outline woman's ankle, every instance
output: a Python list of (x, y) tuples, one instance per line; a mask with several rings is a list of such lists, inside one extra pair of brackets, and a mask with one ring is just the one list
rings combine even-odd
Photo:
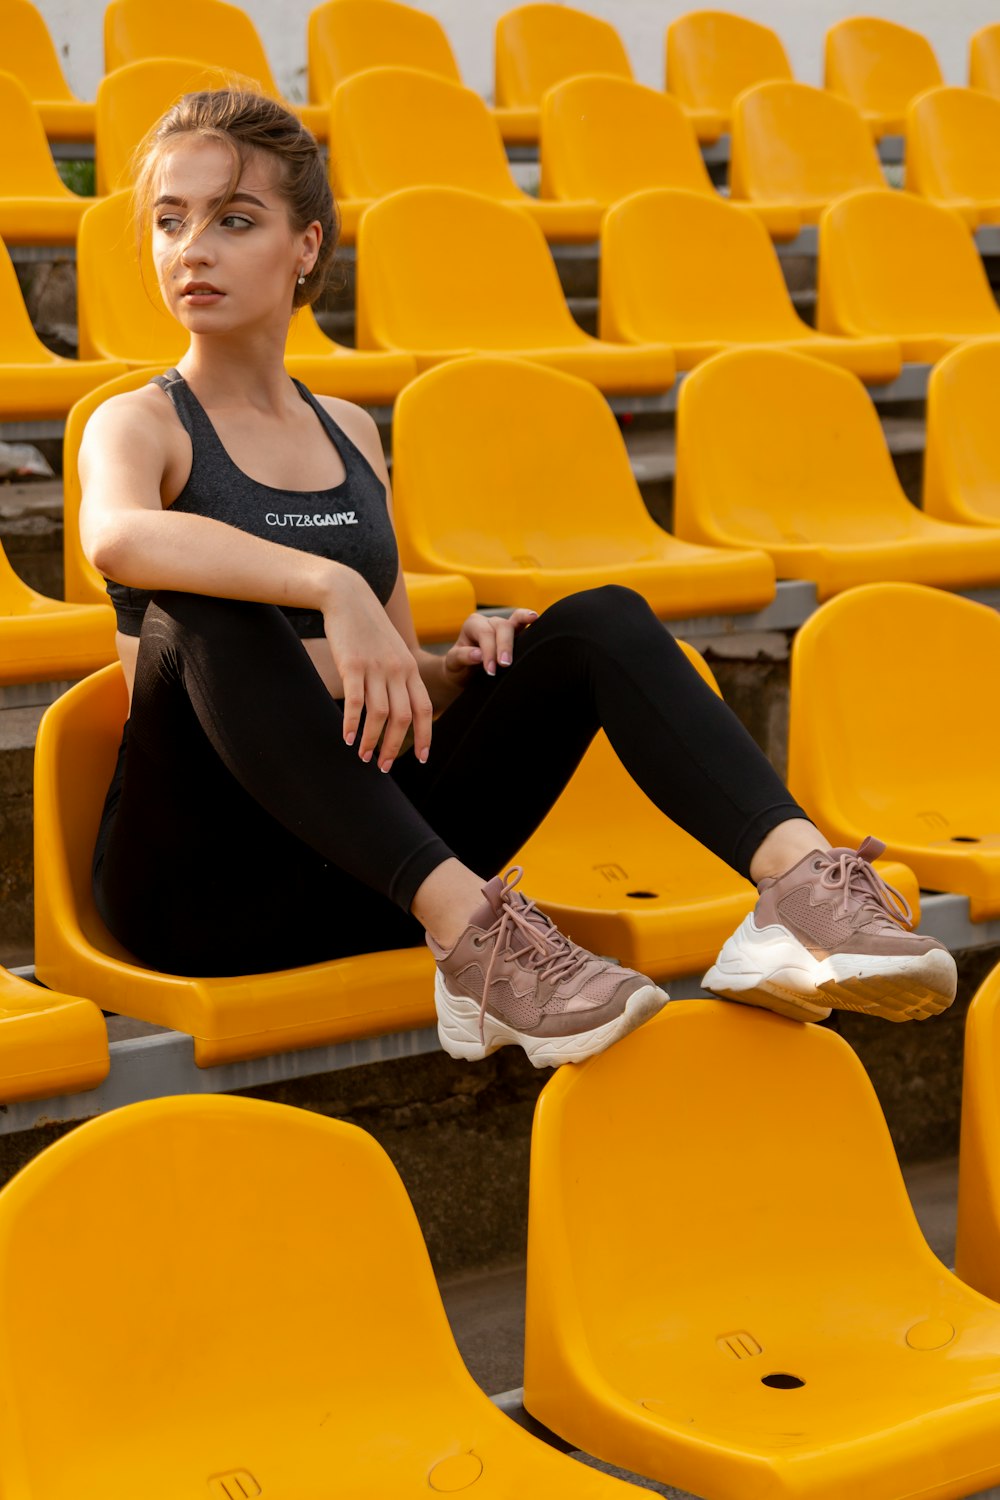
[(471, 917), (483, 904), (483, 879), (455, 858), (450, 858), (434, 869), (420, 885), (411, 903), (411, 912), (440, 947), (450, 950), (469, 924)]

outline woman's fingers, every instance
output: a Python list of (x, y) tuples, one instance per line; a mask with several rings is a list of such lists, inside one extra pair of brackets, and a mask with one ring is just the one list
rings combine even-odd
[(432, 733), (433, 709), (430, 697), (415, 665), (409, 680), (408, 687), (414, 738), (414, 753), (421, 763), (426, 762), (429, 753)]
[(344, 691), (343, 730), (345, 743), (349, 746), (353, 746), (358, 732), (361, 714), (365, 704), (364, 681), (364, 671), (356, 666), (344, 666), (342, 673)]
[(365, 725), (359, 749), (360, 758), (366, 762), (370, 761), (381, 736), (389, 713), (389, 692), (384, 678), (379, 671), (372, 671), (365, 675)]
[(389, 712), (378, 760), (379, 768), (384, 772), (388, 771), (401, 748), (409, 728), (412, 716), (410, 696), (407, 679), (400, 674), (393, 674), (388, 685)]

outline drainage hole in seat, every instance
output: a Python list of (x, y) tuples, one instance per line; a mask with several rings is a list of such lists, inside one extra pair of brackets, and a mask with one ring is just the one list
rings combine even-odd
[(658, 893), (646, 890), (633, 890), (626, 893), (628, 898), (641, 900), (650, 899), (656, 899)]
[(981, 842), (980, 838), (976, 836), (952, 836), (950, 841), (955, 842), (972, 843)]
[(761, 1383), (771, 1388), (787, 1390), (803, 1387), (806, 1381), (792, 1374), (779, 1372), (770, 1374), (762, 1378)]

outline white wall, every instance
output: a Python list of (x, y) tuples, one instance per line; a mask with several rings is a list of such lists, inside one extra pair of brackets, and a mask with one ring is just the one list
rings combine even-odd
[[(968, 38), (975, 29), (1000, 18), (996, 0), (954, 0), (946, 6), (939, 0), (877, 0), (869, 11), (922, 31), (933, 43), (948, 82), (965, 83)], [(703, 0), (749, 16), (775, 28), (784, 41), (797, 76), (806, 82), (821, 83), (823, 34), (831, 23), (864, 7), (853, 8), (847, 0), (758, 0), (745, 4), (727, 0)], [(639, 80), (654, 85), (662, 85), (664, 32), (668, 21), (701, 3), (694, 0), (577, 0), (578, 7), (609, 19), (621, 32)], [(101, 31), (104, 0), (34, 0), (49, 24), (71, 86), (83, 97), (92, 98), (103, 67)], [(427, 0), (419, 6), (437, 17), (447, 30), (467, 83), (488, 97), (492, 91), (492, 36), (495, 19), (511, 6), (514, 0)], [(306, 18), (315, 0), (243, 0), (244, 6), (260, 30), (279, 82), (292, 99), (305, 99)], [(170, 0), (145, 0), (148, 4), (163, 3), (169, 13)]]

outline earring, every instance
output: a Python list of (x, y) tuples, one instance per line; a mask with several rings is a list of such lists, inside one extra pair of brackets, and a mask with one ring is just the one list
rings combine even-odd
[(298, 278), (298, 286), (304, 285), (306, 278), (304, 270), (300, 268), (300, 272)]

